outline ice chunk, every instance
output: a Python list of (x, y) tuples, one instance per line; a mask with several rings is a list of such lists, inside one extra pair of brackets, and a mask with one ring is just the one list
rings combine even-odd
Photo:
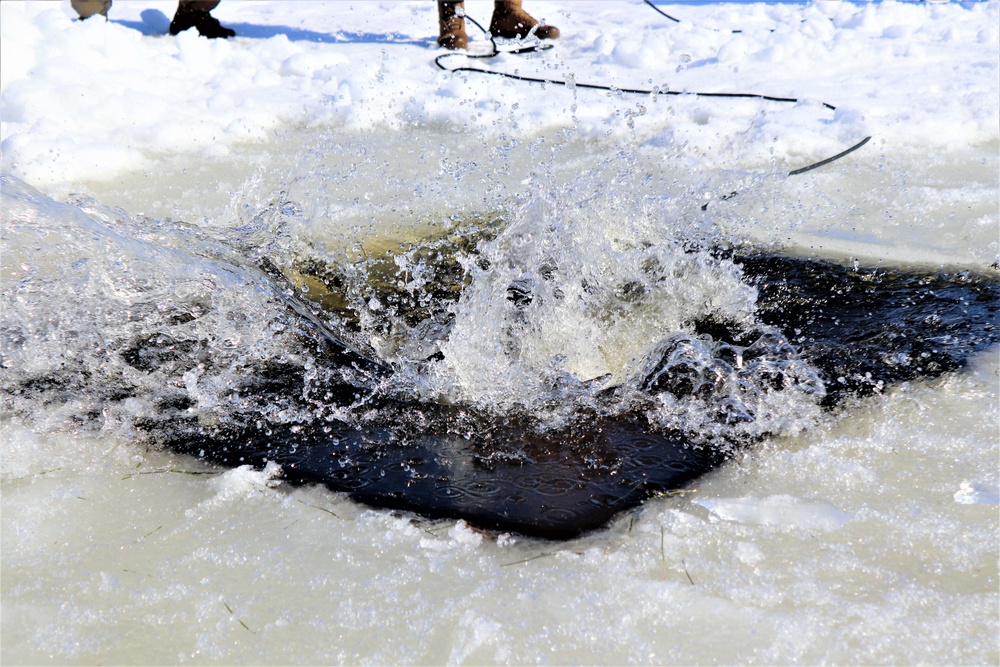
[(787, 495), (776, 495), (761, 499), (752, 497), (738, 498), (705, 498), (694, 502), (708, 509), (722, 520), (761, 525), (769, 525), (810, 530), (837, 530), (851, 519), (851, 515), (825, 502), (809, 502)]
[(994, 490), (984, 489), (976, 486), (965, 480), (960, 483), (958, 491), (955, 492), (954, 497), (955, 502), (962, 504), (1000, 504), (1000, 495)]

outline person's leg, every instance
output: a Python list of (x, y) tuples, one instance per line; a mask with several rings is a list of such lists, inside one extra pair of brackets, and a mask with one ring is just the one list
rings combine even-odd
[(209, 12), (219, 5), (220, 0), (180, 0), (174, 17), (170, 24), (169, 31), (171, 35), (175, 35), (194, 26), (201, 35), (210, 38), (228, 38), (236, 35), (234, 30), (224, 27)]
[(111, 0), (71, 0), (71, 6), (77, 13), (82, 21), (96, 14), (99, 14), (107, 17), (108, 11), (112, 3)]
[(557, 27), (546, 25), (538, 25), (538, 21), (522, 9), (522, 0), (494, 0), (494, 11), (489, 30), (494, 37), (513, 38), (525, 38), (535, 27), (534, 34), (540, 39), (556, 39), (560, 34)]
[(439, 32), (438, 44), (449, 49), (465, 49), (468, 45), (468, 36), (465, 29), (464, 13), (464, 1), (438, 0)]
[(178, 4), (179, 8), (185, 8), (192, 11), (198, 11), (209, 12), (216, 8), (220, 3), (221, 0), (179, 0)]

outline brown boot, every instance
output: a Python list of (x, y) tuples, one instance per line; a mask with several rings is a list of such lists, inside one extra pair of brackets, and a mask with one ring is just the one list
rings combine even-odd
[(438, 0), (439, 32), (438, 45), (450, 49), (465, 49), (468, 45), (468, 36), (465, 29), (464, 15), (465, 17), (464, 1)]
[(534, 35), (540, 39), (557, 39), (560, 33), (557, 27), (546, 25), (538, 25), (538, 21), (521, 8), (522, 0), (495, 0), (495, 6), (489, 30), (492, 35), (510, 39), (517, 38), (523, 38), (534, 30)]

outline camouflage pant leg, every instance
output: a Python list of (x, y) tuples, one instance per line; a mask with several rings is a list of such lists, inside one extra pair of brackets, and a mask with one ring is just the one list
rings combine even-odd
[(72, 7), (77, 12), (81, 19), (85, 19), (96, 14), (107, 16), (108, 11), (112, 3), (111, 0), (71, 0)]

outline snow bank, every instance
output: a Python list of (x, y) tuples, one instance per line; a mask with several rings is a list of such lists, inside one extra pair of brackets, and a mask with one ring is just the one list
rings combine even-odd
[[(162, 155), (183, 154), (192, 159), (225, 158), (236, 145), (280, 143), (289, 131), (312, 133), (334, 128), (406, 128), (431, 124), (453, 124), (484, 135), (533, 137), (572, 127), (584, 136), (634, 137), (659, 150), (668, 145), (684, 155), (706, 155), (723, 162), (729, 152), (740, 165), (765, 165), (774, 159), (802, 164), (830, 154), (868, 134), (903, 151), (939, 150), (998, 141), (1000, 2), (882, 3), (816, 2), (785, 4), (660, 5), (682, 22), (671, 22), (640, 2), (531, 2), (531, 13), (563, 29), (555, 49), (542, 54), (471, 61), (458, 55), (445, 60), (449, 67), (468, 64), (558, 80), (681, 91), (746, 92), (799, 98), (799, 105), (689, 97), (651, 98), (520, 82), (475, 74), (449, 74), (434, 67), (436, 18), (433, 2), (224, 2), (213, 14), (240, 34), (233, 40), (206, 40), (191, 30), (175, 37), (165, 34), (174, 1), (115, 1), (109, 20), (75, 21), (68, 2), (2, 2), (1, 134), (4, 167), (36, 186), (106, 180), (152, 168)], [(467, 11), (487, 23), (491, 2), (470, 0)]]

